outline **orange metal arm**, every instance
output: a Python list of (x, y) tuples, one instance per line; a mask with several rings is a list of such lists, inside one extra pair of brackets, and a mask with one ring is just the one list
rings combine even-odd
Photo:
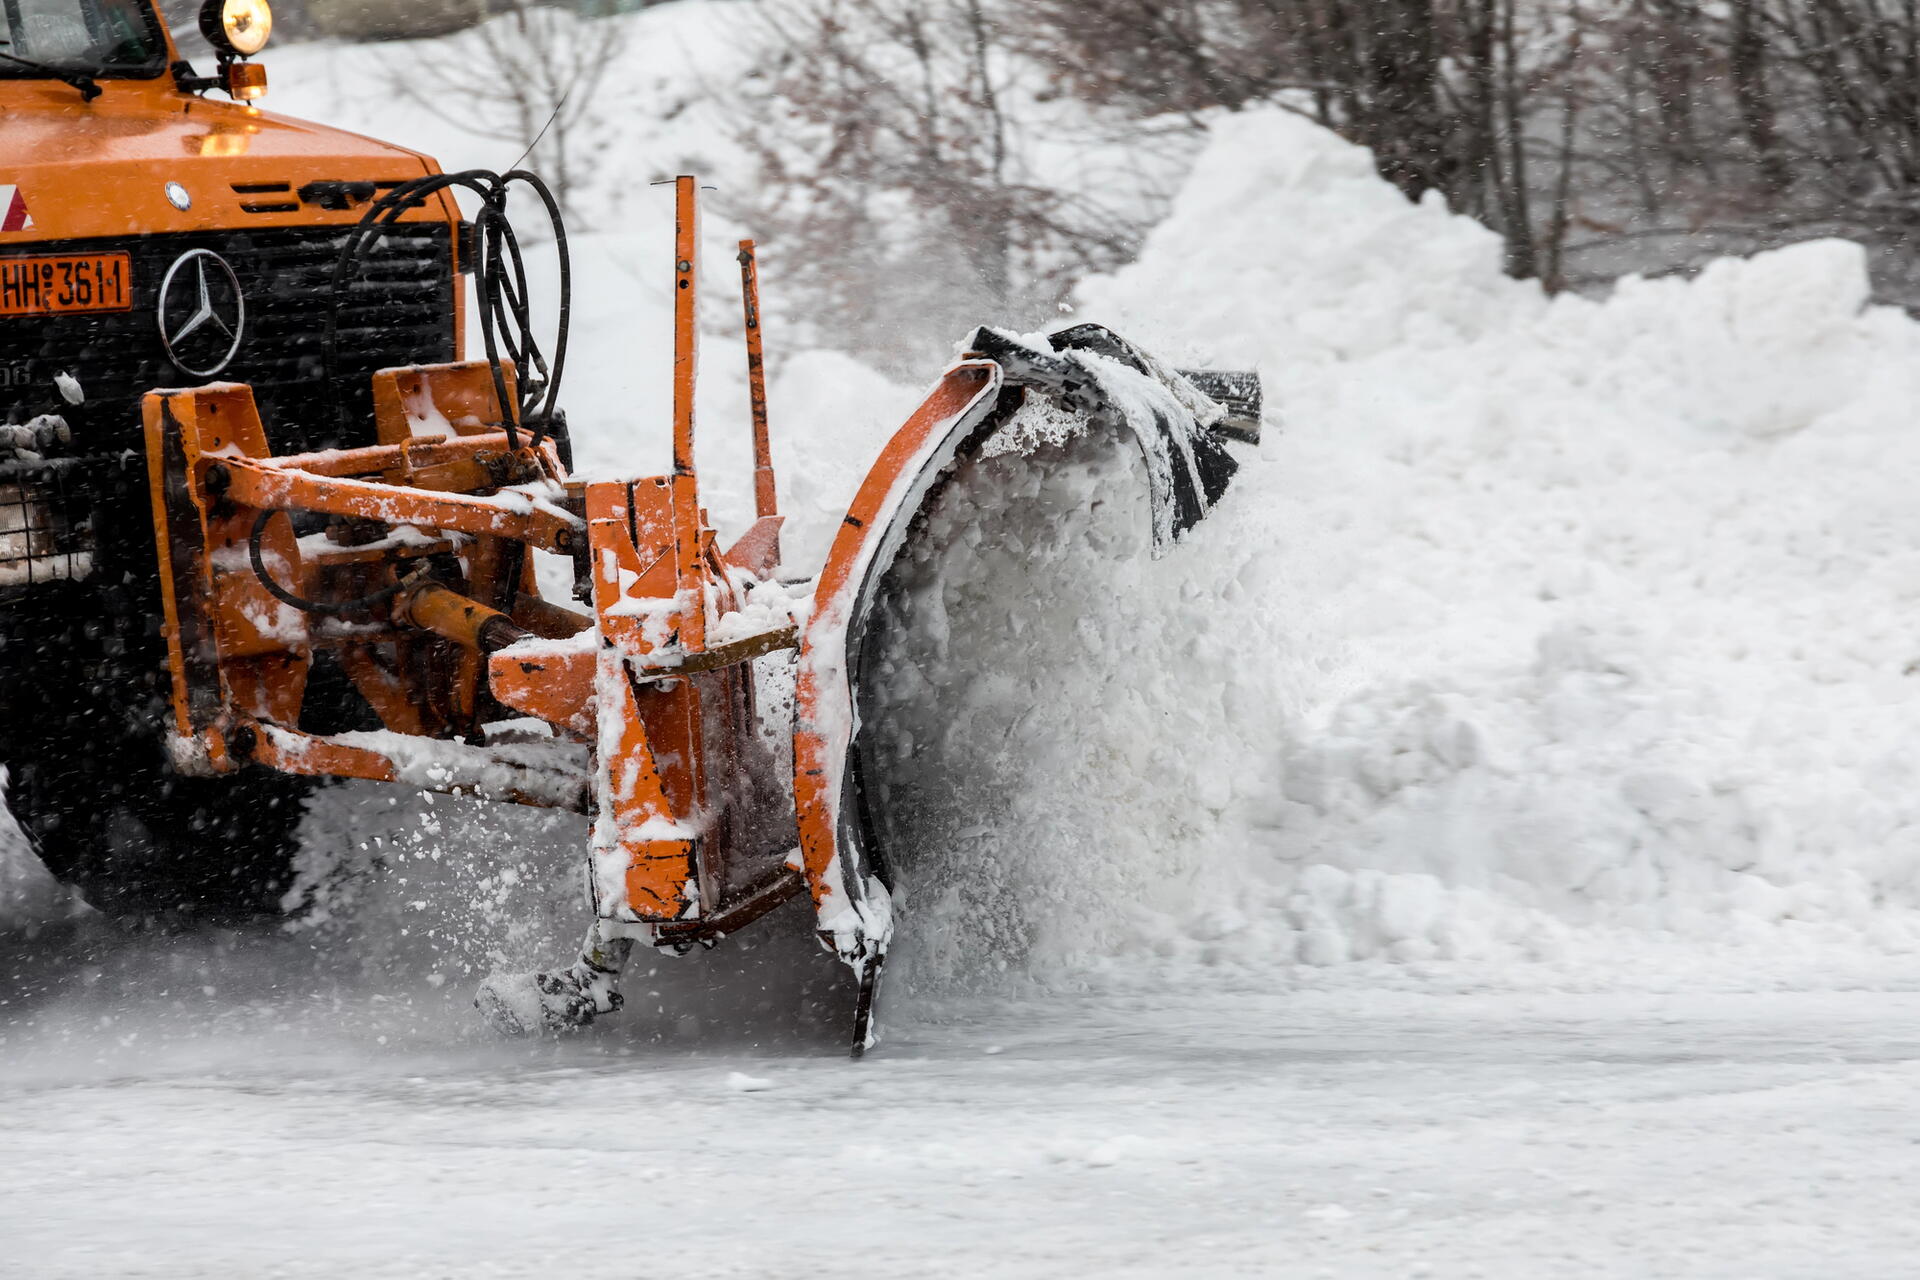
[(744, 321), (754, 442), (756, 515), (763, 519), (777, 514), (777, 488), (771, 457), (755, 247), (751, 238), (739, 241), (739, 259), (742, 275)]
[[(675, 308), (674, 312), (675, 338), (673, 373), (673, 474), (677, 477), (694, 475), (694, 396), (697, 368), (697, 287), (698, 215), (696, 178), (683, 176), (676, 179)], [(697, 500), (697, 491), (689, 489), (691, 495)]]
[[(674, 412), (672, 498), (673, 522), (676, 536), (678, 581), (684, 586), (702, 581), (701, 548), (701, 516), (694, 460), (694, 398), (698, 348), (697, 299), (698, 209), (697, 179), (683, 175), (676, 180)], [(704, 648), (707, 617), (704, 600), (694, 602), (681, 621), (681, 641), (689, 650)]]
[(485, 452), (509, 453), (508, 441), (503, 431), (468, 436), (428, 438), (398, 444), (373, 446), (276, 457), (271, 460), (275, 467), (326, 476), (362, 476), (376, 473), (448, 465)]
[(241, 722), (232, 729), (248, 733), (250, 762), (290, 774), (318, 777), (344, 777), (386, 782), (404, 781), (421, 789), (531, 806), (586, 812), (590, 803), (584, 775), (575, 783), (552, 770), (529, 767), (462, 744), (442, 744), (439, 749), (453, 754), (454, 767), (447, 769), (444, 777), (421, 778), (417, 771), (406, 770), (391, 756), (375, 748), (273, 726)]
[(225, 496), (239, 505), (257, 509), (291, 509), (364, 518), (481, 535), (513, 538), (544, 549), (566, 551), (585, 530), (581, 521), (561, 510), (527, 500), (527, 510), (517, 511), (495, 498), (418, 490), (342, 477), (329, 477), (237, 457), (220, 460), (227, 473)]

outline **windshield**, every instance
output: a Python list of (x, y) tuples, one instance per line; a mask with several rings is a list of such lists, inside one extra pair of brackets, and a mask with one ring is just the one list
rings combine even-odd
[[(142, 0), (0, 0), (0, 53), (61, 69), (100, 75), (154, 75), (164, 69), (165, 49), (156, 23)], [(0, 78), (32, 78), (46, 74), (0, 58)]]

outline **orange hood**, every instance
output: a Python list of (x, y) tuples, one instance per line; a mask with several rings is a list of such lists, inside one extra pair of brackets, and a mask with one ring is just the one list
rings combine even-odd
[[(309, 182), (398, 182), (439, 171), (430, 157), (342, 131), (280, 117), (235, 103), (212, 101), (181, 93), (164, 77), (154, 80), (104, 80), (102, 96), (87, 104), (73, 88), (54, 81), (0, 79), (0, 254), (15, 246), (86, 238), (260, 227), (306, 226), (357, 221), (365, 205), (335, 211), (301, 201), (298, 192)], [(443, 205), (410, 213), (408, 219), (446, 220), (453, 211)], [(168, 183), (184, 188), (191, 206), (182, 211), (168, 198)]]

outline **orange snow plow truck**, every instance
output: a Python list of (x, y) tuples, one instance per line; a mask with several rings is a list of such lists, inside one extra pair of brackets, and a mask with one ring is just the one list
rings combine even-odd
[[(150, 0), (0, 0), (0, 752), (9, 810), (51, 872), (117, 917), (232, 920), (279, 910), (306, 794), (329, 779), (362, 779), (586, 814), (590, 919), (579, 958), (550, 972), (489, 978), (475, 1003), (510, 1033), (575, 1028), (619, 1007), (618, 975), (635, 945), (679, 952), (716, 943), (792, 898), (810, 900), (821, 941), (851, 968), (860, 989), (854, 1053), (871, 1044), (876, 983), (893, 929), (890, 864), (862, 792), (861, 691), (869, 626), (924, 504), (1027, 404), (1142, 452), (1157, 550), (1169, 546), (1222, 496), (1237, 464), (1225, 440), (1258, 438), (1260, 385), (1253, 375), (1175, 370), (1093, 324), (1038, 338), (980, 328), (872, 466), (820, 567), (782, 567), (752, 243), (740, 242), (757, 518), (723, 540), (702, 505), (693, 449), (700, 241), (694, 179), (679, 178), (670, 272), (674, 314), (673, 353), (670, 475), (582, 480), (573, 477), (563, 387), (571, 267), (556, 204), (535, 174), (444, 173), (425, 155), (261, 112), (271, 14), (265, 0), (208, 0), (198, 26), (216, 53), (206, 76), (185, 61)], [(558, 270), (539, 307), (507, 210), (509, 193), (549, 218)], [(574, 585), (548, 599), (534, 570), (542, 557)]]

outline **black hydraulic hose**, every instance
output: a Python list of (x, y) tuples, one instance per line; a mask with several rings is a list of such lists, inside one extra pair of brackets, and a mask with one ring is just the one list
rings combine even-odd
[(365, 612), (395, 596), (404, 588), (405, 582), (398, 581), (367, 595), (346, 601), (332, 602), (308, 600), (283, 587), (272, 578), (264, 562), (262, 551), (263, 533), (268, 522), (277, 512), (271, 508), (260, 511), (252, 526), (248, 542), (248, 548), (251, 565), (259, 581), (275, 599), (308, 614), (333, 615)]
[[(481, 203), (473, 221), (474, 275), (482, 340), (510, 449), (520, 449), (522, 426), (531, 433), (525, 446), (535, 450), (554, 433), (570, 335), (571, 267), (567, 234), (558, 200), (539, 175), (517, 168), (503, 175), (482, 169), (431, 175), (398, 185), (375, 200), (347, 235), (334, 265), (323, 352), (323, 384), (333, 403), (336, 424), (342, 439), (354, 434), (338, 376), (339, 312), (351, 282), (385, 233), (406, 211), (445, 191), (467, 190)], [(559, 270), (559, 300), (551, 366), (537, 339), (525, 259), (505, 207), (514, 184), (525, 185), (540, 199), (551, 224)], [(261, 537), (270, 511), (260, 514), (248, 543), (253, 569), (265, 588), (278, 600), (309, 613), (361, 612), (398, 593), (400, 583), (356, 600), (335, 603), (306, 600), (280, 586), (267, 574), (261, 554)], [(525, 548), (509, 542), (504, 579), (507, 600), (520, 577)], [(505, 371), (506, 360), (512, 360), (519, 376), (515, 395), (509, 396)]]
[[(498, 218), (518, 270), (520, 266), (519, 248), (504, 214), (504, 191), (515, 181), (528, 186), (542, 201), (553, 233), (559, 276), (559, 295), (551, 372), (539, 361), (546, 384), (538, 404), (528, 406), (528, 416), (521, 420), (534, 423), (534, 435), (528, 447), (537, 448), (551, 432), (551, 425), (559, 404), (559, 393), (564, 373), (570, 332), (571, 290), (570, 250), (561, 209), (550, 187), (535, 173), (515, 169), (504, 176)], [(524, 281), (524, 271), (520, 269), (517, 329), (525, 338), (530, 353), (538, 362), (539, 350), (535, 344), (531, 307)]]
[[(465, 189), (480, 199), (480, 209), (474, 218), (476, 261), (473, 266), (482, 339), (511, 448), (519, 449), (521, 425), (532, 433), (527, 446), (537, 448), (552, 432), (570, 333), (571, 269), (568, 240), (559, 204), (548, 185), (534, 173), (517, 169), (503, 175), (484, 170), (432, 175), (401, 184), (376, 199), (348, 235), (335, 262), (323, 353), (323, 374), (342, 436), (352, 433), (338, 379), (339, 309), (354, 275), (387, 230), (406, 212), (445, 190)], [(525, 261), (505, 207), (513, 185), (524, 184), (541, 200), (552, 226), (559, 269), (559, 303), (551, 367), (536, 338)], [(518, 396), (508, 396), (503, 361), (511, 358), (519, 371)]]

